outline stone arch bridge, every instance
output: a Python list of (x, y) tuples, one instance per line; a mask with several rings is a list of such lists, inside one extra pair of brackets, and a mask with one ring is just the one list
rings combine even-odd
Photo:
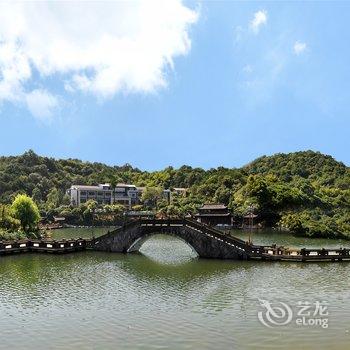
[(155, 234), (163, 233), (175, 236), (179, 238), (185, 242), (197, 253), (199, 257), (206, 258), (233, 259), (248, 259), (252, 252), (251, 246), (239, 239), (226, 235), (222, 232), (211, 227), (189, 219), (167, 219), (153, 220), (145, 219), (143, 220), (137, 220), (129, 222), (113, 231), (92, 240), (91, 246), (94, 250), (125, 253), (138, 251), (146, 240)]
[(120, 227), (86, 243), (86, 248), (101, 251), (126, 253), (131, 252), (138, 251), (144, 242), (153, 235), (159, 233), (164, 233), (176, 236), (186, 242), (202, 258), (246, 260), (297, 261), (350, 261), (350, 249), (341, 248), (335, 249), (293, 249), (275, 245), (269, 246), (261, 246), (246, 242), (222, 231), (196, 221), (191, 219), (182, 219), (145, 219), (130, 221)]

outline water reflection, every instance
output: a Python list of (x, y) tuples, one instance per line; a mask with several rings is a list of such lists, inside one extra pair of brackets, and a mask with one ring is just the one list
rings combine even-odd
[[(347, 348), (350, 307), (349, 264), (316, 263), (308, 264), (281, 262), (227, 261), (197, 259), (185, 244), (172, 237), (155, 236), (143, 245), (140, 254), (121, 254), (97, 252), (83, 252), (58, 256), (54, 255), (27, 254), (0, 258), (0, 327), (3, 336), (2, 341), (3, 348), (44, 349), (50, 348), (109, 349), (149, 349), (160, 348), (183, 349), (230, 349), (234, 348), (245, 349), (265, 348), (269, 349), (322, 348)], [(289, 327), (274, 329), (265, 329), (257, 320), (258, 298), (270, 300), (283, 300), (294, 306), (300, 300), (326, 300), (330, 306), (330, 330)]]
[(338, 239), (314, 238), (303, 237), (295, 236), (290, 233), (289, 232), (271, 229), (260, 229), (258, 230), (231, 230), (230, 233), (234, 236), (242, 239), (247, 241), (249, 236), (250, 236), (254, 244), (261, 245), (269, 245), (273, 244), (282, 245), (286, 247), (295, 248), (331, 248), (350, 247), (350, 240)]

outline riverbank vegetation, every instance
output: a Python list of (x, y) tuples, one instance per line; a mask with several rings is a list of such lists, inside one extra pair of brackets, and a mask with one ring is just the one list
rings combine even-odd
[[(145, 204), (134, 209), (154, 209), (159, 215), (168, 216), (194, 214), (199, 206), (206, 202), (219, 202), (228, 205), (238, 223), (246, 213), (253, 211), (257, 216), (257, 222), (262, 226), (281, 227), (301, 235), (313, 237), (350, 237), (350, 168), (328, 156), (317, 152), (309, 151), (275, 155), (270, 157), (264, 156), (241, 168), (233, 169), (221, 167), (207, 170), (185, 166), (175, 169), (169, 166), (163, 170), (151, 172), (142, 171), (127, 164), (123, 166), (108, 166), (104, 164), (84, 162), (75, 159), (59, 160), (38, 156), (31, 150), (20, 156), (0, 157), (0, 204), (9, 205), (18, 194), (25, 194), (31, 197), (37, 204), (43, 217), (50, 221), (55, 216), (64, 216), (70, 224), (106, 224), (122, 218), (123, 208), (119, 206), (106, 206), (99, 209), (95, 203), (88, 202), (79, 207), (69, 206), (69, 198), (64, 192), (73, 184), (94, 184), (108, 182), (114, 184), (118, 182), (130, 183), (147, 188), (143, 196)], [(180, 187), (188, 188), (185, 195), (173, 195), (171, 204), (160, 197), (161, 189)]]
[(12, 239), (35, 238), (39, 236), (38, 224), (40, 219), (40, 214), (37, 206), (31, 197), (24, 194), (18, 194), (14, 199), (11, 205), (4, 204), (0, 204), (0, 239), (8, 240)]

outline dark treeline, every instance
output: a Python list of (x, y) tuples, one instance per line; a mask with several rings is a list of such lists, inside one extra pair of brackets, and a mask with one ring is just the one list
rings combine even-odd
[(69, 215), (73, 210), (83, 212), (86, 208), (73, 208), (69, 206), (69, 199), (64, 192), (73, 184), (89, 184), (124, 182), (146, 187), (148, 196), (157, 196), (157, 190), (164, 188), (185, 187), (189, 189), (186, 196), (173, 197), (171, 204), (159, 200), (156, 210), (166, 215), (176, 215), (193, 214), (202, 203), (209, 202), (217, 202), (227, 204), (238, 220), (249, 211), (254, 211), (258, 216), (258, 220), (261, 225), (286, 228), (296, 233), (311, 236), (337, 237), (350, 236), (350, 168), (330, 157), (317, 152), (309, 151), (275, 155), (270, 157), (264, 156), (241, 168), (231, 169), (220, 167), (208, 170), (183, 166), (177, 169), (171, 167), (152, 172), (142, 171), (127, 164), (123, 166), (108, 166), (104, 164), (84, 162), (75, 159), (59, 160), (38, 156), (31, 150), (20, 156), (0, 157), (0, 203), (9, 204), (17, 194), (23, 193), (32, 197), (43, 212), (59, 215)]

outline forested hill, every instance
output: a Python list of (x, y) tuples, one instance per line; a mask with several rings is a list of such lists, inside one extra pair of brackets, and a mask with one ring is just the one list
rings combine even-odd
[(324, 155), (318, 152), (308, 151), (285, 154), (281, 153), (271, 156), (262, 156), (243, 168), (250, 174), (274, 174), (284, 181), (290, 181), (293, 177), (297, 176), (314, 180), (324, 185), (346, 188), (350, 188), (350, 180), (349, 176), (350, 172), (350, 168), (346, 166), (342, 163), (337, 161), (332, 157), (328, 155)]
[(161, 188), (184, 187), (189, 188), (187, 197), (174, 199), (170, 206), (163, 203), (157, 208), (171, 214), (193, 213), (202, 202), (219, 202), (227, 204), (236, 216), (244, 215), (251, 207), (259, 216), (259, 220), (262, 224), (275, 226), (280, 225), (301, 233), (330, 236), (345, 234), (350, 236), (350, 168), (328, 156), (317, 152), (309, 151), (262, 157), (239, 169), (218, 168), (207, 170), (185, 166), (176, 169), (169, 167), (159, 171), (150, 172), (142, 171), (129, 165), (119, 166), (109, 166), (99, 163), (84, 162), (74, 159), (59, 160), (38, 156), (31, 150), (20, 156), (0, 157), (0, 203), (10, 203), (17, 193), (25, 193), (33, 197), (42, 210), (55, 207), (59, 215), (61, 209), (67, 210), (67, 200), (64, 196), (65, 190), (73, 184), (94, 184), (107, 182), (112, 183), (122, 182), (133, 183), (139, 186)]

